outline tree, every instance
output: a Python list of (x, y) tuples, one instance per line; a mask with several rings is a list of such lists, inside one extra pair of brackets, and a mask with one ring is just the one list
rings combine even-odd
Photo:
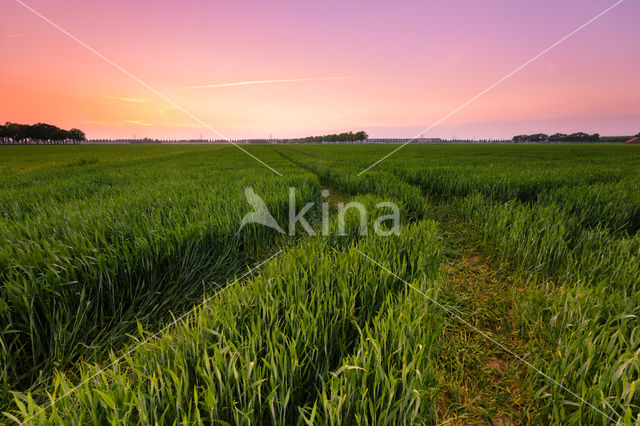
[(368, 139), (368, 134), (364, 131), (360, 131), (355, 134), (355, 140), (359, 141), (363, 141)]
[(568, 135), (563, 133), (557, 133), (550, 136), (549, 135), (549, 140), (552, 141), (565, 141)]
[(543, 133), (539, 133), (537, 134), (529, 135), (528, 138), (529, 141), (537, 142), (541, 142), (549, 140), (548, 139), (548, 135), (547, 135)]
[(309, 143), (319, 143), (323, 141), (332, 142), (352, 142), (366, 140), (368, 137), (367, 132), (361, 131), (354, 133), (350, 131), (338, 134), (332, 134), (321, 136), (311, 136), (300, 139), (298, 139), (298, 142)]
[(77, 142), (78, 141), (82, 141), (86, 140), (86, 136), (84, 132), (78, 129), (74, 128), (72, 128), (72, 129), (68, 131), (68, 138)]
[(576, 132), (578, 133), (573, 133), (569, 135), (568, 134), (567, 140), (573, 142), (580, 142), (588, 140), (589, 136), (587, 133), (581, 132)]
[(598, 141), (601, 136), (597, 133), (590, 135), (583, 132), (578, 132), (569, 135), (561, 133), (556, 133), (549, 136), (543, 133), (528, 135), (518, 135), (513, 137), (513, 142), (521, 142), (525, 141), (538, 142), (550, 141), (559, 142), (587, 142)]
[(78, 129), (72, 129), (68, 131), (60, 128), (56, 126), (44, 123), (38, 123), (31, 125), (6, 122), (4, 126), (0, 126), (0, 138), (5, 139), (10, 139), (16, 142), (20, 142), (24, 140), (29, 140), (58, 141), (70, 139), (77, 141), (86, 140), (85, 133)]
[(24, 140), (28, 138), (27, 127), (29, 126), (16, 123), (6, 122), (5, 126), (6, 128), (6, 132), (7, 136), (15, 141), (20, 141)]
[(26, 130), (27, 138), (33, 140), (61, 140), (66, 139), (66, 132), (58, 127), (44, 123), (37, 123), (30, 126), (26, 126)]

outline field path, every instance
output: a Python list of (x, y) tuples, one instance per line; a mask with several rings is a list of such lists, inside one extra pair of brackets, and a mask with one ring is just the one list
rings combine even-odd
[[(457, 321), (453, 320), (445, 325), (439, 346), (443, 350), (438, 367), (441, 373), (440, 396), (438, 403), (439, 422), (446, 424), (465, 425), (487, 424), (500, 425), (530, 424), (535, 407), (531, 407), (530, 373), (526, 366), (516, 360), (484, 337)], [(442, 206), (430, 203), (429, 210), (439, 222), (439, 230), (447, 249), (447, 260), (443, 266), (442, 291), (441, 295), (448, 305), (457, 307), (461, 316), (467, 321), (518, 354), (526, 356), (525, 345), (518, 336), (514, 299), (517, 295), (517, 282), (505, 272), (504, 268), (497, 266), (487, 257), (482, 255), (473, 244), (472, 237), (464, 223), (459, 221)]]

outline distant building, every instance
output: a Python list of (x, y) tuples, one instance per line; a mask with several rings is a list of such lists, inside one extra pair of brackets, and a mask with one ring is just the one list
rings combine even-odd
[(625, 142), (627, 144), (640, 144), (640, 136), (635, 136), (637, 137), (634, 137)]

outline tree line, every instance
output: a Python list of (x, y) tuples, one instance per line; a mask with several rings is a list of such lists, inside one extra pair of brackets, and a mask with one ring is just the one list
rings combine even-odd
[(360, 131), (355, 133), (351, 132), (346, 132), (338, 134), (332, 134), (321, 136), (312, 136), (296, 139), (297, 142), (308, 143), (320, 142), (324, 141), (329, 142), (348, 142), (363, 141), (368, 138), (368, 134), (364, 131)]
[(601, 136), (599, 141), (602, 142), (625, 142), (634, 137), (640, 137), (640, 133), (637, 134), (632, 136), (628, 135), (629, 136)]
[(598, 133), (590, 134), (582, 132), (579, 132), (570, 134), (558, 133), (550, 135), (540, 133), (529, 135), (524, 134), (515, 136), (511, 139), (515, 142), (591, 142), (596, 142), (600, 140), (600, 136)]
[(62, 129), (56, 126), (44, 123), (37, 123), (32, 125), (7, 122), (3, 125), (0, 125), (0, 139), (4, 141), (12, 141), (18, 143), (26, 141), (62, 141), (67, 140), (78, 141), (82, 141), (86, 140), (86, 136), (84, 132), (78, 129), (74, 128), (67, 130)]

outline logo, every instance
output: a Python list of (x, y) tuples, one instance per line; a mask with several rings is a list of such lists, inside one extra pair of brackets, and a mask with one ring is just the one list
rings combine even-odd
[[(252, 187), (245, 187), (245, 195), (248, 203), (253, 207), (253, 211), (244, 216), (237, 234), (248, 224), (260, 224), (273, 229), (282, 234), (287, 234), (270, 212), (267, 205), (261, 197), (256, 193)], [(347, 211), (356, 211), (359, 219), (358, 233), (361, 237), (368, 234), (368, 219), (369, 215), (365, 205), (355, 200), (346, 204), (336, 202), (337, 212), (337, 226), (334, 230), (337, 235), (346, 235)], [(375, 210), (385, 209), (391, 213), (377, 217), (373, 224), (375, 234), (381, 236), (398, 235), (400, 231), (400, 211), (396, 203), (390, 202), (380, 202), (375, 205)], [(307, 202), (299, 212), (296, 208), (296, 188), (290, 186), (288, 190), (289, 200), (288, 235), (294, 236), (299, 224), (308, 235), (315, 236), (316, 232), (304, 216), (314, 207), (315, 202)], [(322, 235), (327, 236), (332, 233), (329, 215), (330, 210), (328, 201), (329, 191), (323, 189), (322, 194), (324, 200), (321, 207), (322, 225)], [(386, 223), (390, 223), (390, 226), (382, 226)]]
[(266, 204), (260, 196), (256, 194), (252, 187), (247, 187), (245, 190), (245, 195), (248, 202), (254, 209), (254, 211), (245, 215), (242, 220), (238, 233), (248, 224), (253, 223), (261, 224), (274, 229), (281, 233), (285, 233), (271, 214)]

